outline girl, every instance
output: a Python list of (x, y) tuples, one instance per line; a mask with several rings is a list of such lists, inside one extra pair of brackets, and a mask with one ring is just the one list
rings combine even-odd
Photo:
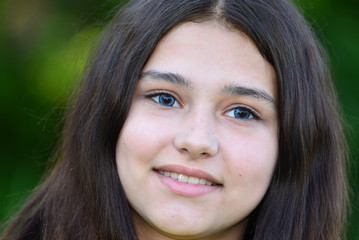
[(274, 239), (342, 239), (346, 205), (345, 146), (336, 97), (323, 54), (310, 29), (292, 3), (282, 0), (263, 1), (199, 0), (133, 0), (120, 10), (107, 29), (103, 41), (86, 73), (76, 100), (70, 108), (58, 160), (51, 173), (4, 233), (3, 239)]

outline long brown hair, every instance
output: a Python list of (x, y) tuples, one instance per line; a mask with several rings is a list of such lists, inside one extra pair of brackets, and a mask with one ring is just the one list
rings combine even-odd
[(179, 1), (161, 0), (134, 0), (121, 9), (105, 31), (103, 40), (85, 74), (83, 83), (74, 103), (70, 104), (59, 155), (56, 164), (48, 177), (3, 234), (2, 239), (138, 239), (129, 206), (118, 176), (115, 159), (115, 148), (117, 139), (128, 114), (136, 85), (143, 67), (161, 38), (179, 23), (187, 21), (201, 22), (215, 21), (229, 28), (241, 30), (251, 38), (267, 61), (273, 65), (277, 75), (279, 98), (278, 102), (279, 116), (279, 157), (270, 187), (263, 200), (250, 216), (245, 239), (282, 239), (301, 240), (305, 239), (326, 240), (343, 238), (347, 198), (345, 164), (346, 160), (346, 146), (341, 125), (341, 116), (324, 54), (310, 28), (293, 4), (284, 0), (240, 0), (183, 0)]

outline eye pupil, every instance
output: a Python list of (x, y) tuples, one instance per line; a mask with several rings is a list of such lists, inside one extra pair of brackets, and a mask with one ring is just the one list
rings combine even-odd
[(251, 115), (250, 115), (249, 111), (242, 109), (238, 108), (234, 110), (234, 115), (236, 118), (245, 119), (249, 119)]
[(167, 95), (163, 94), (159, 96), (159, 103), (167, 106), (173, 106), (175, 102), (175, 101), (174, 97), (173, 97), (169, 95)]

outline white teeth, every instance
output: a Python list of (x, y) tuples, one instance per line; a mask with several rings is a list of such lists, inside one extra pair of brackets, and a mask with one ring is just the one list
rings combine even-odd
[(198, 184), (199, 182), (199, 178), (193, 177), (189, 177), (188, 182), (190, 184)]
[[(177, 179), (182, 182), (187, 183), (188, 181), (188, 176), (181, 174), (179, 174)], [(172, 178), (172, 173), (171, 176)]]
[(196, 184), (214, 186), (218, 184), (213, 183), (202, 178), (198, 179), (200, 178), (194, 177), (190, 177), (186, 175), (182, 174), (178, 174), (174, 172), (157, 171), (162, 175), (166, 175), (164, 176), (170, 177), (182, 182), (190, 184)]
[(204, 185), (205, 185), (207, 181), (204, 179), (200, 179), (199, 182), (199, 184)]

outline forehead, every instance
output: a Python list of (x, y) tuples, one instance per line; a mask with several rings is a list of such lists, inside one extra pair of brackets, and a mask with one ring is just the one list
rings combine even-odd
[(257, 88), (266, 88), (276, 99), (276, 77), (273, 67), (263, 57), (256, 46), (248, 36), (237, 30), (233, 29), (229, 29), (213, 22), (197, 23), (187, 22), (179, 25), (173, 29), (163, 38), (159, 42), (143, 70), (143, 71), (154, 70), (164, 72), (171, 72), (179, 74), (193, 83), (194, 87), (198, 83), (216, 83), (221, 82), (228, 85), (240, 83), (246, 87)]

